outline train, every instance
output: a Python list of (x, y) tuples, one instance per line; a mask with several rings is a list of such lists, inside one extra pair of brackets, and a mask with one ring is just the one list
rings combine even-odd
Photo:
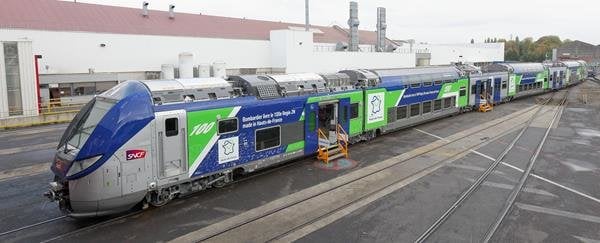
[(75, 218), (100, 216), (121, 213), (138, 205), (160, 207), (181, 196), (230, 183), (239, 175), (309, 156), (316, 156), (325, 162), (348, 155), (348, 145), (369, 140), (383, 134), (472, 110), (489, 111), (495, 105), (521, 97), (560, 89), (582, 82), (586, 77), (586, 63), (581, 60), (552, 63), (493, 63), (480, 68), (468, 65), (456, 65), (390, 69), (355, 69), (326, 74), (309, 73), (270, 75), (239, 75), (222, 78), (205, 78), (162, 80), (132, 80), (123, 82), (94, 98), (79, 111), (61, 137), (51, 168), (55, 178), (50, 183), (46, 196), (57, 203), (62, 213)]

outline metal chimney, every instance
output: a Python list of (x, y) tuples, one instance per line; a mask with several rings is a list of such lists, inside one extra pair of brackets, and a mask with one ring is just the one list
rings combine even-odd
[(305, 0), (305, 30), (308, 31), (310, 30), (309, 17), (309, 0)]
[(144, 17), (148, 17), (148, 7), (149, 3), (146, 1), (145, 0), (142, 4), (142, 16)]
[(376, 49), (378, 52), (382, 52), (386, 51), (386, 31), (387, 27), (386, 20), (386, 9), (382, 7), (378, 7), (377, 10), (377, 36)]
[(175, 18), (175, 14), (174, 11), (175, 5), (171, 4), (169, 6), (169, 17), (170, 19), (174, 19)]
[(358, 51), (359, 47), (359, 42), (358, 27), (360, 23), (359, 24), (358, 15), (358, 6), (357, 2), (351, 1), (350, 3), (349, 18), (348, 23), (350, 31), (350, 38), (348, 51)]

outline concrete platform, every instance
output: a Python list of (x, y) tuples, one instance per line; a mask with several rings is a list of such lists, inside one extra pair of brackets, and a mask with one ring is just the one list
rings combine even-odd
[[(535, 104), (535, 98), (527, 98), (498, 106), (490, 113), (468, 113), (432, 122), (384, 136), (367, 143), (356, 144), (350, 148), (350, 158), (358, 162), (356, 167), (344, 170), (329, 170), (316, 167), (312, 158), (302, 160), (253, 175), (248, 180), (219, 189), (198, 193), (186, 198), (176, 200), (164, 207), (150, 210), (101, 225), (96, 225), (107, 218), (82, 221), (64, 218), (9, 234), (0, 235), (1, 242), (36, 242), (52, 239), (58, 241), (115, 242), (128, 241), (145, 242), (168, 241), (236, 217), (260, 207), (323, 183), (355, 173), (421, 147), (435, 143), (480, 124), (501, 118)], [(529, 179), (515, 206), (492, 240), (497, 241), (549, 241), (554, 242), (600, 240), (600, 206), (599, 171), (600, 119), (599, 112), (600, 96), (584, 95), (584, 90), (600, 89), (600, 85), (589, 81), (572, 89), (568, 104), (557, 126), (551, 133), (533, 171), (535, 176)], [(485, 144), (430, 173), (361, 207), (351, 210), (337, 220), (324, 224), (313, 224), (313, 230), (298, 240), (306, 242), (413, 242), (493, 160), (517, 133), (513, 131)], [(6, 203), (0, 205), (0, 233), (59, 217), (60, 213), (54, 204), (46, 204), (42, 195), (51, 176), (45, 166), (52, 159), (51, 146), (58, 139), (65, 126), (58, 125), (0, 132), (0, 176), (0, 196)], [(481, 203), (465, 204), (463, 209), (452, 218), (429, 240), (448, 242), (478, 241), (487, 229), (484, 223), (495, 216), (498, 207), (518, 179), (525, 164), (518, 153), (507, 159), (484, 185), (480, 193), (475, 195)], [(525, 155), (533, 150), (526, 141), (516, 147)], [(236, 241), (223, 235), (222, 241)], [(527, 134), (533, 139), (536, 134)]]

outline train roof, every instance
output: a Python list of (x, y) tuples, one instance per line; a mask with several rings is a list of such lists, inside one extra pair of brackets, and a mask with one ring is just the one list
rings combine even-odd
[(176, 79), (170, 80), (148, 80), (142, 81), (147, 87), (152, 95), (153, 100), (155, 104), (159, 104), (191, 101), (204, 100), (223, 99), (230, 98), (234, 92), (233, 86), (227, 81), (222, 78), (211, 78)]
[(545, 69), (542, 63), (495, 63), (486, 66), (482, 68), (483, 73), (484, 72), (491, 72), (506, 71), (510, 71), (514, 73), (534, 73), (543, 72)]
[(396, 69), (381, 69), (373, 70), (374, 73), (378, 75), (381, 79), (382, 86), (388, 86), (396, 84), (408, 84), (416, 82), (445, 80), (456, 79), (461, 78), (461, 73), (457, 67), (453, 66), (433, 66), (431, 67), (408, 68)]
[(567, 67), (570, 68), (578, 67), (582, 66), (582, 63), (580, 61), (574, 60), (572, 61), (562, 61), (561, 63)]

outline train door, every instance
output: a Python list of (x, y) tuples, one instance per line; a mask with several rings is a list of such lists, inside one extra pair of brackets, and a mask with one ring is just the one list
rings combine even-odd
[(474, 105), (478, 107), (481, 103), (481, 93), (482, 95), (481, 88), (481, 80), (477, 80), (475, 83), (475, 101)]
[(337, 129), (339, 113), (339, 106), (338, 99), (334, 101), (328, 101), (319, 103), (318, 122), (318, 129), (321, 131), (321, 135), (319, 137), (319, 143), (323, 145), (330, 146), (337, 143)]
[(318, 148), (318, 135), (319, 119), (318, 115), (319, 111), (319, 107), (318, 103), (312, 103), (306, 105), (305, 112), (305, 154), (311, 154), (316, 152)]
[(338, 124), (348, 133), (349, 133), (350, 121), (350, 98), (346, 98), (344, 99), (340, 99), (339, 101)]
[(501, 85), (502, 79), (500, 78), (494, 78), (493, 93), (493, 103), (500, 103), (501, 97)]
[(158, 174), (160, 179), (166, 179), (186, 174), (187, 170), (186, 150), (186, 113), (183, 109), (178, 111), (166, 112), (157, 114), (156, 121), (157, 148), (158, 168)]
[(564, 84), (562, 83), (564, 83), (565, 75), (564, 71), (559, 71), (559, 88), (562, 88)]

